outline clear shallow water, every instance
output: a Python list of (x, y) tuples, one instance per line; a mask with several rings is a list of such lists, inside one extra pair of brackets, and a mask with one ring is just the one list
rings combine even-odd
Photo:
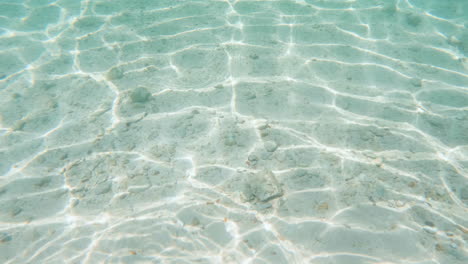
[(467, 241), (468, 237), (468, 1), (150, 1), (0, 0), (0, 263), (306, 263), (323, 264), (386, 263), (449, 264), (468, 263)]

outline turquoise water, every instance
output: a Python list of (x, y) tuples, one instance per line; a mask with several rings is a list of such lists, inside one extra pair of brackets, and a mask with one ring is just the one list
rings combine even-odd
[(468, 264), (468, 0), (329, 0), (277, 1), (207, 0), (191, 1), (165, 0), (0, 0), (0, 263), (256, 263), (367, 264)]

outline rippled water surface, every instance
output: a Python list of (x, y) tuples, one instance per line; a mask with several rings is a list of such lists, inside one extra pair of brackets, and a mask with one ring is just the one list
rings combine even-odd
[(468, 264), (468, 0), (290, 0), (272, 1), (214, 0), (0, 0), (0, 263), (90, 263), (237, 263), (386, 264)]

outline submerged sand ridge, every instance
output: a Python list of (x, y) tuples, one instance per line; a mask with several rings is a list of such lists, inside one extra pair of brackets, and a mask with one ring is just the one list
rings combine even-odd
[(339, 264), (366, 263), (463, 264), (468, 262), (467, 242), (468, 236), (468, 116), (467, 23), (468, 4), (463, 1), (335, 1), (242, 1), (123, 1), (2, 1), (0, 7), (0, 263), (288, 263)]

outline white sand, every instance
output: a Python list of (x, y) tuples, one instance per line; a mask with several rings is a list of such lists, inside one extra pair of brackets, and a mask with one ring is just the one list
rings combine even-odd
[(56, 1), (0, 1), (0, 263), (179, 263), (464, 264), (468, 263), (468, 19), (468, 2), (451, 0), (373, 1), (233, 1), (145, 1), (141, 0), (83, 1), (60, 0)]

